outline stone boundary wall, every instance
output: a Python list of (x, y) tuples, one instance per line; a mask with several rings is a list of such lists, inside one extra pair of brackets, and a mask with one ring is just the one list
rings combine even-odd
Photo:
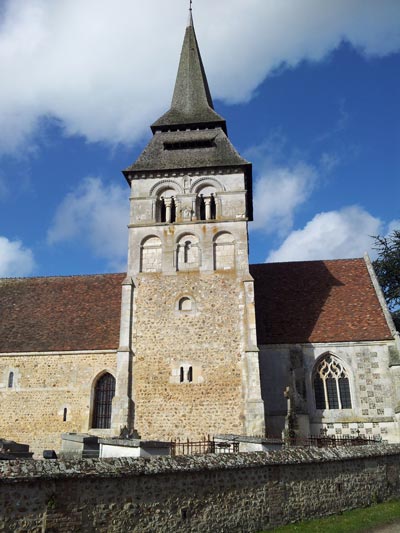
[(266, 454), (262, 452), (232, 455), (216, 455), (165, 457), (151, 460), (128, 458), (101, 460), (59, 461), (38, 461), (26, 460), (0, 461), (0, 533), (77, 532), (122, 533), (189, 532), (213, 533), (256, 532), (293, 521), (322, 516), (400, 496), (400, 445), (376, 445), (353, 448), (307, 449), (294, 448)]

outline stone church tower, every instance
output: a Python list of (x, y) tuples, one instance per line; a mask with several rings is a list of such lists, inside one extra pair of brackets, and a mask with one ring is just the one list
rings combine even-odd
[(200, 437), (207, 434), (226, 433), (261, 435), (265, 433), (264, 411), (260, 388), (259, 359), (256, 336), (253, 280), (249, 273), (248, 252), (248, 221), (252, 219), (252, 166), (237, 153), (228, 138), (226, 122), (214, 109), (190, 13), (170, 110), (151, 126), (153, 137), (138, 159), (123, 172), (131, 188), (130, 206), (128, 273), (123, 285), (120, 342), (117, 359), (116, 394), (113, 401), (113, 431), (118, 432), (121, 427), (135, 428), (143, 438)]

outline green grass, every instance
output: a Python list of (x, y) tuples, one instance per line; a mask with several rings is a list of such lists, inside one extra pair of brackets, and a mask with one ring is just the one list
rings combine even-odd
[(385, 525), (393, 522), (400, 521), (400, 499), (391, 501), (371, 506), (366, 508), (347, 511), (339, 515), (330, 516), (325, 518), (301, 522), (280, 527), (270, 530), (278, 533), (334, 533), (361, 532), (366, 531), (376, 526)]

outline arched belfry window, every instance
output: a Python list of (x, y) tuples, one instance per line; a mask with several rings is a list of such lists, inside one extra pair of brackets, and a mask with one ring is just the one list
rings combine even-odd
[(215, 198), (213, 194), (209, 196), (204, 196), (202, 193), (198, 198), (198, 216), (199, 220), (216, 220), (216, 207)]
[(172, 189), (168, 189), (163, 191), (158, 197), (157, 202), (157, 221), (164, 223), (174, 223), (176, 220), (176, 205), (175, 196), (176, 192)]
[(94, 391), (93, 415), (92, 424), (92, 428), (109, 429), (111, 426), (112, 400), (115, 394), (115, 378), (109, 373), (105, 373), (97, 380)]
[(208, 221), (209, 220), (216, 220), (216, 214), (215, 187), (207, 185), (197, 192), (197, 216), (198, 220)]
[(352, 409), (350, 387), (348, 375), (346, 370), (340, 361), (332, 355), (326, 354), (318, 363), (314, 372), (314, 383), (315, 403), (317, 409)]

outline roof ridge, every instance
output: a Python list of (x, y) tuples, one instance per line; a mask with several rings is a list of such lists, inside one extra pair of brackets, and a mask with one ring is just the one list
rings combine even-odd
[(60, 275), (38, 276), (34, 276), (12, 277), (0, 277), (0, 282), (5, 281), (31, 280), (48, 279), (60, 279), (84, 277), (108, 276), (126, 275), (126, 273), (122, 272), (106, 273), (82, 274)]
[(364, 257), (355, 257), (351, 258), (347, 258), (325, 259), (312, 259), (308, 260), (286, 261), (268, 261), (261, 263), (251, 263), (250, 266), (276, 265), (287, 264), (311, 263), (324, 262), (333, 262), (356, 261), (364, 261)]

